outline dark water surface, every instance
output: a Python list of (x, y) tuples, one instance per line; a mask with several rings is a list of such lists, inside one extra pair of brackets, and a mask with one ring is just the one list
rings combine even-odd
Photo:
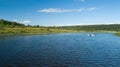
[(4, 36), (0, 36), (0, 67), (120, 67), (120, 37), (118, 37), (114, 35), (111, 33), (95, 33), (95, 36), (91, 37), (87, 36), (88, 33), (61, 33), (63, 34), (59, 34), (41, 35), (16, 35)]

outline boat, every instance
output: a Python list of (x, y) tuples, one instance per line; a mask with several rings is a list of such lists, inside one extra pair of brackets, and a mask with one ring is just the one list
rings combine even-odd
[(95, 34), (88, 34), (89, 37), (91, 37), (95, 36)]

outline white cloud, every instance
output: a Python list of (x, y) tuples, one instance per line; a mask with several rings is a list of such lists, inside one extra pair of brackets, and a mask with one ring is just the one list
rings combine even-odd
[(51, 13), (56, 13), (69, 12), (79, 12), (88, 11), (92, 11), (96, 9), (97, 8), (94, 7), (90, 8), (86, 8), (74, 9), (66, 9), (54, 8), (49, 8), (38, 10), (38, 12)]
[(85, 2), (87, 0), (75, 0), (73, 1)]
[(28, 24), (32, 22), (29, 20), (25, 20), (23, 21), (22, 22), (22, 23), (27, 24)]
[(32, 22), (29, 20), (25, 20), (21, 21), (17, 20), (15, 20), (13, 21), (25, 24), (30, 24)]
[(85, 0), (78, 0), (81, 2), (85, 2)]
[(72, 10), (66, 10), (58, 8), (46, 8), (48, 9), (43, 9), (38, 11), (38, 12), (42, 12), (51, 13), (55, 13), (66, 12), (70, 12)]
[(19, 22), (20, 24), (20, 21), (16, 20), (12, 20), (15, 22)]
[(88, 11), (93, 11), (97, 9), (94, 7), (90, 8), (85, 9)]

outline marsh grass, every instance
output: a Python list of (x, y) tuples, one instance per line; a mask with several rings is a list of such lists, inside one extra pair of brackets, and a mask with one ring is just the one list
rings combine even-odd
[(29, 27), (27, 28), (8, 28), (0, 29), (0, 33), (1, 35), (4, 34), (38, 34), (51, 33), (55, 33), (68, 32), (77, 32), (74, 30), (66, 30), (60, 29), (56, 29), (42, 28), (33, 28)]
[(116, 32), (118, 33), (115, 33), (115, 35), (120, 36), (120, 32)]

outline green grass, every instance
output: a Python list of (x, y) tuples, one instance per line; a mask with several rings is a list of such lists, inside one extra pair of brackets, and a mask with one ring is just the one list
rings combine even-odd
[(69, 30), (59, 29), (55, 29), (49, 28), (51, 29), (47, 28), (35, 28), (29, 27), (26, 27), (22, 28), (6, 28), (0, 29), (0, 35), (4, 35), (15, 34), (45, 34), (58, 33), (63, 33), (76, 32), (113, 32), (116, 34), (114, 35), (120, 36), (120, 32), (110, 31), (98, 30), (100, 31), (87, 31), (79, 30), (81, 31), (73, 30)]
[(120, 32), (116, 32), (118, 33), (115, 33), (115, 35), (120, 36)]
[(27, 28), (8, 28), (0, 29), (0, 35), (4, 34), (2, 35), (9, 34), (41, 34), (52, 33), (56, 33), (69, 32), (77, 32), (74, 30), (65, 30), (59, 29), (55, 29), (41, 28), (33, 28), (29, 27)]
[(103, 32), (111, 32), (109, 33), (113, 32), (115, 35), (120, 36), (120, 24), (114, 24), (108, 25), (110, 24), (106, 25), (90, 25), (76, 26), (78, 25), (74, 26), (65, 26), (53, 27), (55, 26), (48, 27), (50, 26), (46, 27), (37, 25), (38, 26), (33, 26), (29, 25), (27, 26), (23, 24), (15, 22), (2, 19), (0, 19), (0, 35), (13, 34), (44, 34), (55, 33), (59, 33), (74, 32), (100, 32), (98, 33)]

